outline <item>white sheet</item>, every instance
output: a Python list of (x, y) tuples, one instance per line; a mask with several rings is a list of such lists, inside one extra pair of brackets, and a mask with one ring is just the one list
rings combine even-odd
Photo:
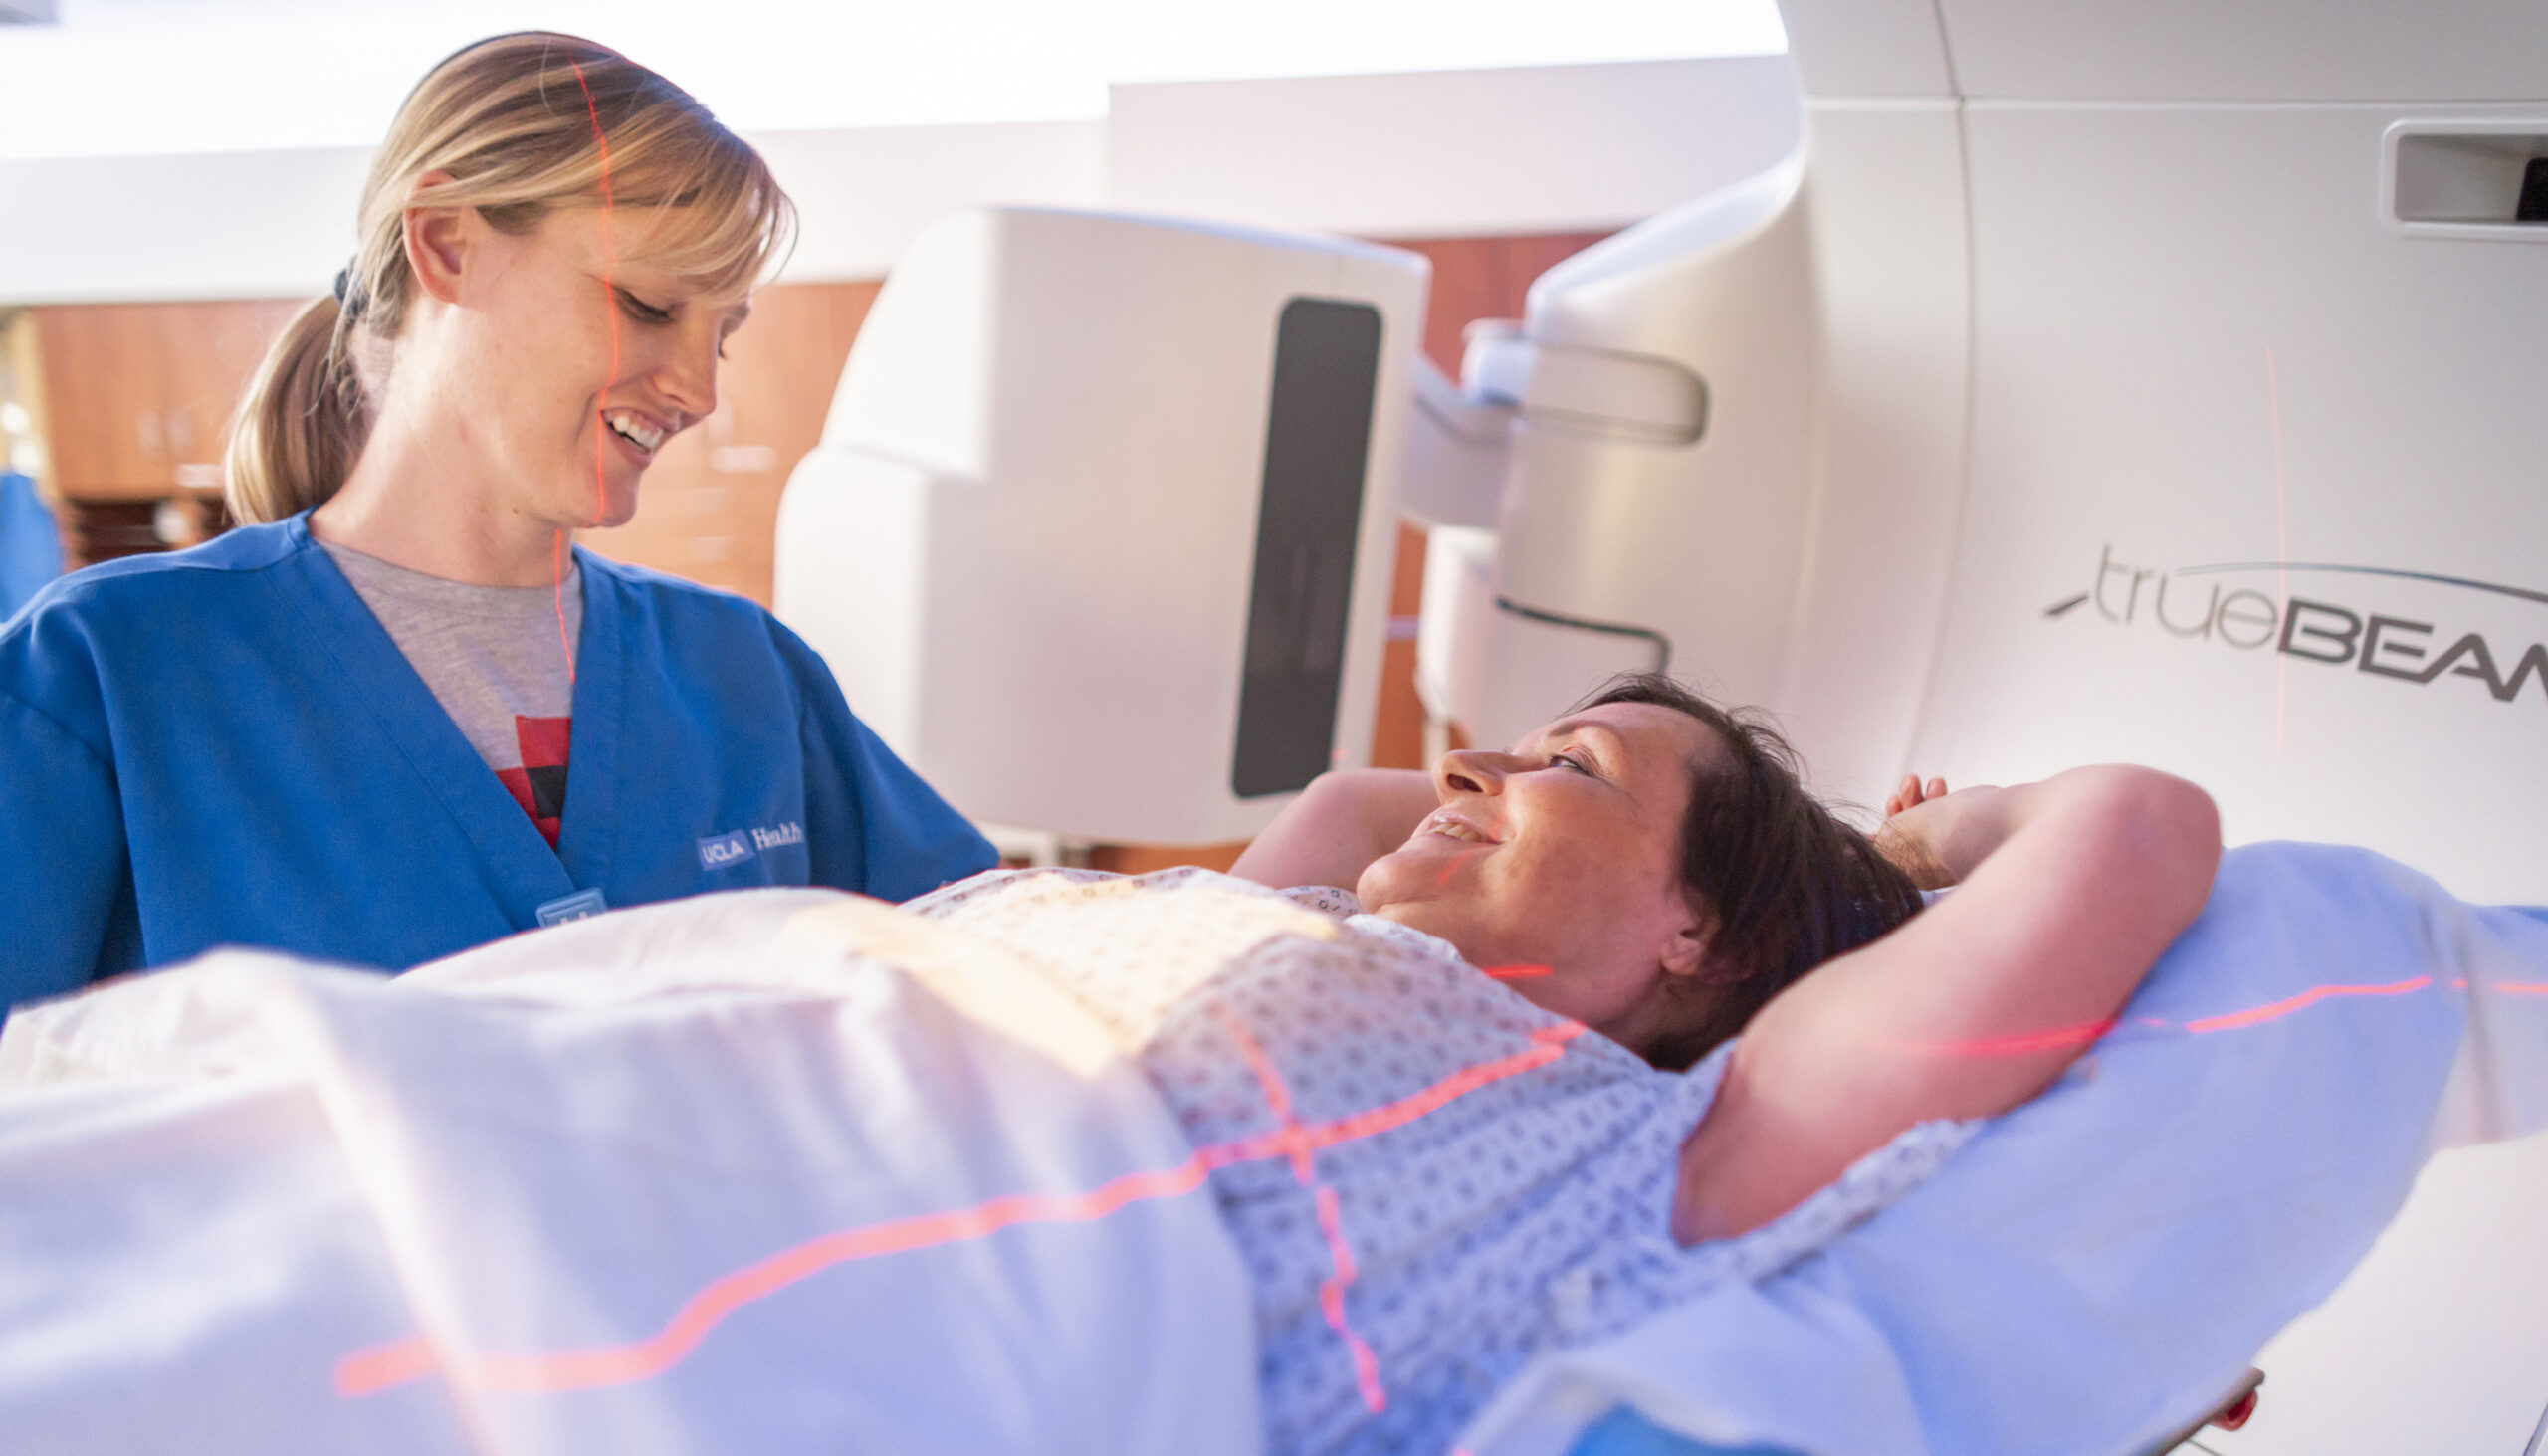
[(1463, 1445), (1477, 1456), (1542, 1456), (1568, 1450), (1590, 1422), (1620, 1403), (1699, 1441), (1845, 1456), (2104, 1456), (2137, 1451), (2209, 1411), (2274, 1333), (2332, 1292), (2398, 1210), (2426, 1157), (2440, 1145), (2538, 1133), (2548, 1116), (2548, 926), (2513, 912), (2464, 907), (2423, 877), (2364, 851), (2277, 843), (2230, 852), (2204, 915), (2159, 963), (2117, 1027), (2065, 1083), (1987, 1130), (1934, 1179), (1781, 1276), (1698, 1300), (1609, 1343), (1539, 1361), (1480, 1418)]
[[(1186, 1165), (1187, 1145), (1138, 1075), (1027, 968), (956, 933), (821, 892), (762, 892), (628, 913), (505, 943), (395, 982), (239, 954), (20, 1014), (0, 1037), (0, 1431), (26, 1450), (1236, 1452), (1259, 1443), (1245, 1276), (1202, 1188), (1115, 1184), (1152, 1196), (895, 1253), (824, 1262), (747, 1289), (720, 1281), (828, 1234)], [(1531, 1369), (1470, 1433), (1477, 1456), (1553, 1454), (1618, 1401), (1697, 1439), (1874, 1456), (2124, 1453), (2199, 1413), (2278, 1328), (2332, 1290), (2397, 1208), (2423, 1159), (2441, 1142), (2520, 1136), (2548, 1120), (2548, 924), (2460, 906), (2405, 869), (2354, 851), (2271, 845), (2232, 853), (2210, 905), (2077, 1076), (1990, 1129), (1936, 1178), (1801, 1264)], [(676, 1319), (706, 1291), (718, 1321)]]
[[(1202, 1186), (1134, 1177), (1187, 1163), (1185, 1140), (1138, 1073), (1016, 963), (945, 930), (820, 892), (765, 892), (642, 910), (504, 944), (397, 980), (237, 953), (18, 1014), (0, 1041), (0, 1432), (25, 1451), (670, 1452), (1250, 1452), (1259, 1442), (1246, 1277)], [(937, 1217), (965, 1209), (1015, 1221), (993, 1230)], [(1003, 1030), (962, 1008), (1030, 1010)]]

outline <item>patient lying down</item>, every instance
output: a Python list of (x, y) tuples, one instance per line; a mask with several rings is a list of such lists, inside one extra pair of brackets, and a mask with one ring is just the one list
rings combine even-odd
[(979, 876), (911, 908), (1038, 963), (1111, 1023), (1197, 1148), (1231, 1148), (1299, 1127), (1337, 1140), (1215, 1168), (1210, 1185), (1250, 1275), (1264, 1425), (1272, 1451), (1441, 1451), (1533, 1355), (1608, 1337), (1729, 1279), (1781, 1266), (1919, 1179), (1962, 1140), (1960, 1122), (2006, 1112), (2057, 1077), (2088, 1039), (2026, 1037), (2110, 1021), (2148, 965), (2201, 909), (2221, 850), (2211, 801), (2189, 783), (2137, 768), (2086, 769), (2036, 785), (1916, 799), (1892, 820), (1891, 847), (1957, 894), (1924, 915), (1915, 878), (1805, 794), (1777, 736), (1658, 678), (1627, 679), (1505, 752), (1453, 752), (1432, 773), (1331, 775), (1290, 807), (1235, 868), (1325, 917), (1207, 948), (1189, 923), (1253, 922), (1224, 883), (1199, 873), (1148, 877), (1144, 909), (1109, 911), (1127, 885), (1047, 873)]
[[(2221, 852), (2211, 799), (2186, 781), (2130, 766), (2081, 769), (2038, 784), (1929, 796), (1915, 780), (1898, 793), (1882, 850), (1807, 795), (1776, 733), (1658, 677), (1625, 678), (1506, 751), (1454, 751), (1429, 776), (1383, 770), (1327, 776), (1283, 813), (1233, 871), (1267, 886), (1348, 885), (1377, 921), (1424, 933), (1465, 962), (1446, 986), (1417, 981), (1379, 999), (1323, 981), (1244, 983), (1249, 1002), (1298, 1043), (1299, 1069), (1327, 1092), (1373, 1061), (1410, 1065), (1418, 1081), (1455, 1072), (1464, 1054), (1446, 1023), (1526, 1025), (1516, 1001), (1591, 1033), (1529, 1087), (1517, 1086), (1464, 1146), (1451, 1129), (1408, 1129), (1412, 1142), (1439, 1138), (1443, 1183), (1402, 1149), (1342, 1150), (1322, 1169), (1356, 1230), (1358, 1337), (1392, 1380), (1385, 1410), (1357, 1387), (1308, 1277), (1330, 1258), (1295, 1210), (1259, 1212), (1280, 1169), (1235, 1170), (1221, 1181), (1223, 1206), (1256, 1273), (1267, 1417), (1275, 1449), (1440, 1449), (1528, 1354), (1612, 1333), (1725, 1276), (1725, 1261), (1775, 1267), (1919, 1176), (1957, 1140), (1945, 1123), (2003, 1114), (2052, 1082), (2091, 1039), (2049, 1033), (2110, 1023), (2152, 961), (2201, 910)], [(1230, 1133), (1192, 1090), (1226, 1047), (1150, 1049), (1144, 1060), (1200, 1143)], [(1753, 1233), (1865, 1159), (1852, 1187), (1780, 1236), (1683, 1259), (1672, 1248)], [(1921, 887), (1962, 887), (1918, 919)]]
[[(1881, 849), (1805, 792), (1784, 742), (1760, 722), (1710, 704), (1663, 678), (1624, 678), (1507, 751), (1454, 751), (1428, 776), (1380, 769), (1323, 778), (1252, 845), (1234, 873), (1266, 885), (1353, 885), (1365, 911), (1442, 938), (1478, 967), (1530, 967), (1511, 987), (1666, 1069), (1681, 1070), (1742, 1032), (1717, 1098), (1683, 1152), (1672, 1230), (1682, 1244), (1756, 1228), (1914, 1123), (2003, 1113), (2048, 1085), (2086, 1044), (2078, 1037), (1982, 1057), (1943, 1051), (2109, 1022), (2156, 956), (2201, 911), (2221, 852), (2217, 813), (2201, 788), (2156, 771), (2119, 765), (2077, 770), (2034, 785), (1930, 796), (1915, 778), (1897, 791)], [(1922, 889), (1966, 887), (1915, 926)]]
[[(2010, 790), (1905, 784), (1873, 842), (1809, 799), (1774, 733), (1655, 678), (1632, 678), (1503, 752), (1453, 752), (1430, 774), (1330, 774), (1289, 807), (1228, 876), (990, 872), (895, 911), (815, 891), (705, 897), (525, 936), (391, 982), (245, 958), (125, 983), (17, 1017), (0, 1040), (0, 1085), (122, 1078), (127, 1092), (48, 1105), (0, 1095), (0, 1247), (48, 1248), (0, 1277), (0, 1423), (69, 1437), (131, 1412), (57, 1392), (147, 1379), (201, 1450), (247, 1370), (297, 1439), (388, 1450), (739, 1449), (1373, 1451), (1547, 1450), (1608, 1352), (1663, 1328), (1713, 1356), (1672, 1366), (1690, 1429), (1773, 1434), (1795, 1450), (2050, 1450), (2004, 1419), (1953, 1425), (1989, 1381), (2095, 1371), (2066, 1414), (2116, 1437), (2180, 1422), (2366, 1246), (2423, 1154), (2472, 1008), (2512, 953), (2548, 976), (2548, 937), (2514, 943), (2393, 865), (2312, 850), (2223, 863), (2213, 804), (2193, 785), (2143, 768), (2091, 767)], [(2210, 1098), (2334, 1107), (2327, 1078), (2366, 1090), (2325, 1128), (2244, 1120), (2281, 1156), (2357, 1177), (2358, 1198), (2321, 1176), (2268, 1243), (2203, 1234), (2263, 1295), (2132, 1345), (2125, 1379), (2104, 1332), (2154, 1328), (2135, 1300), (2213, 1256), (2135, 1243), (2218, 1214), (2198, 1156), (2146, 1131), (2214, 1127)], [(2163, 951), (2131, 1023), (2197, 1025), (2212, 993), (2275, 1000), (2269, 968), (2296, 958), (2310, 977), (2451, 960), (2462, 994), (2386, 1008), (2358, 999), (2260, 1028), (2243, 1057), (2160, 1064), (2112, 1043), (2105, 1073), (2032, 1104), (2120, 1014)], [(166, 1280), (140, 1300), (130, 1230), (148, 1227), (183, 1245), (189, 1280), (235, 1269), (237, 1289), (147, 1339), (97, 1339), (120, 1300), (164, 1318)], [(1889, 1342), (1931, 1320), (1955, 1400)], [(1997, 1281), (2022, 1291), (2020, 1319), (1972, 1320)], [(2548, 1028), (2504, 1021), (2490, 1047), (2548, 1046)], [(1783, 1393), (1778, 1357), (1813, 1375), (1809, 1400)], [(172, 1077), (227, 1088), (171, 1099)]]

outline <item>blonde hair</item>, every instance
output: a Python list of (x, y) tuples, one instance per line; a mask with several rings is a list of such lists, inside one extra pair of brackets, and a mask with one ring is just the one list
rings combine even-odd
[[(470, 207), (500, 232), (525, 235), (557, 208), (608, 205), (652, 214), (620, 235), (643, 238), (641, 260), (707, 295), (740, 294), (756, 282), (794, 232), (794, 209), (761, 157), (686, 93), (655, 73), (595, 43), (555, 33), (524, 32), (482, 40), (434, 66), (406, 100), (368, 170), (358, 214), (358, 248), (331, 297), (318, 298), (294, 318), (263, 361), (240, 407), (227, 453), (226, 495), (233, 516), (245, 522), (274, 520), (322, 504), (341, 487), (369, 434), (372, 402), (416, 287), (405, 249), (405, 212), (412, 207)], [(438, 171), (449, 179), (420, 186), (418, 179)]]

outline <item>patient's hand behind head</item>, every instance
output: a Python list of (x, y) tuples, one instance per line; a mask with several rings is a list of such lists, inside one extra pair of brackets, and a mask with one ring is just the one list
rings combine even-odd
[(1708, 920), (1683, 885), (1684, 831), (1695, 772), (1722, 764), (1726, 752), (1708, 726), (1682, 712), (1645, 702), (1596, 705), (1547, 727), (1503, 752), (1476, 750), (1447, 753), (1433, 771), (1441, 807), (1420, 823), (1407, 844), (1369, 867), (1357, 888), (1367, 910), (1446, 938), (1471, 962), (1491, 971), (1524, 971), (1511, 984), (1530, 999), (1641, 1051), (1686, 1011), (1687, 999), (1704, 993)]

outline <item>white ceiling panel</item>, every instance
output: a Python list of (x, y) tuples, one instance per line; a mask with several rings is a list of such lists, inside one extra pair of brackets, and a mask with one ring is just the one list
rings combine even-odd
[(362, 146), (377, 141), (406, 91), (437, 60), (471, 41), (500, 32), (545, 27), (590, 37), (662, 70), (740, 129), (750, 132), (1078, 119), (1104, 115), (1109, 83), (1362, 74), (1776, 54), (1786, 46), (1775, 0), (1573, 0), (1563, 8), (1531, 0), (1294, 0), (1281, 4), (1195, 6), (1188, 0), (913, 0), (885, 6), (794, 0), (61, 0), (59, 25), (0, 28), (0, 159)]

